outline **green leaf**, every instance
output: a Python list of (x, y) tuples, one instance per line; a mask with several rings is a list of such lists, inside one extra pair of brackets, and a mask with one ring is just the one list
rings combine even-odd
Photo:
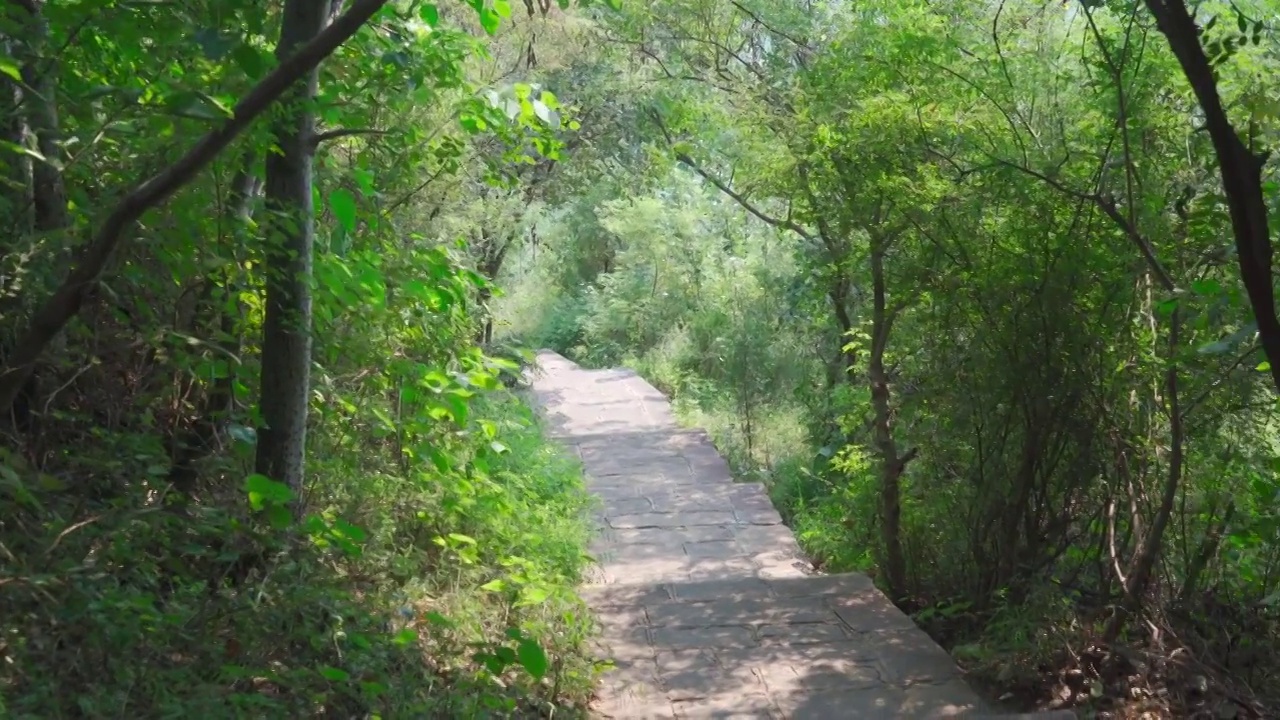
[(419, 637), (417, 632), (411, 628), (404, 628), (394, 635), (392, 640), (395, 645), (402, 646), (407, 646), (417, 642)]
[(1214, 296), (1222, 293), (1222, 286), (1216, 280), (1210, 279), (1195, 280), (1191, 285), (1192, 291), (1199, 295)]
[(535, 115), (544, 123), (551, 124), (551, 112), (547, 105), (541, 100), (533, 100), (532, 104)]
[(1269, 361), (1264, 361), (1257, 365), (1255, 369), (1261, 372), (1269, 372), (1271, 368)]
[(549, 591), (544, 588), (538, 587), (530, 587), (522, 590), (519, 602), (520, 605), (525, 606), (537, 605), (547, 600), (550, 595)]
[(337, 189), (330, 194), (329, 199), (330, 209), (346, 231), (351, 232), (355, 230), (357, 208), (355, 196), (350, 191), (343, 189)]
[(287, 485), (273, 480), (263, 475), (255, 473), (245, 478), (244, 486), (251, 508), (256, 511), (270, 505), (284, 505), (294, 500), (294, 492)]
[(0, 57), (0, 72), (20, 83), (22, 82), (22, 77), (20, 67), (15, 61), (10, 58), (4, 57)]
[(517, 648), (517, 656), (522, 667), (534, 677), (540, 679), (545, 676), (549, 667), (549, 661), (545, 651), (539, 643), (532, 639), (524, 639)]
[(420, 19), (433, 29), (437, 27), (439, 23), (439, 15), (437, 6), (432, 4), (425, 4), (420, 11)]
[(328, 666), (322, 666), (318, 671), (323, 677), (331, 681), (340, 682), (348, 680), (350, 677), (349, 673), (341, 669)]
[(240, 69), (251, 80), (259, 80), (267, 73), (268, 63), (259, 49), (247, 43), (243, 43), (236, 47), (231, 54), (232, 59)]
[(486, 7), (479, 10), (479, 18), (482, 26), (486, 33), (490, 35), (494, 35), (499, 27), (500, 23), (500, 19), (499, 14)]
[(431, 624), (450, 629), (457, 627), (457, 623), (436, 611), (428, 611), (424, 616), (427, 621)]
[(506, 587), (506, 583), (500, 579), (496, 579), (481, 585), (479, 589), (488, 592), (502, 592)]
[(8, 141), (0, 140), (0, 148), (11, 151), (16, 154), (25, 155), (42, 162), (48, 162), (44, 155), (33, 149)]
[(367, 540), (367, 534), (365, 530), (340, 518), (336, 518), (333, 523), (333, 527), (332, 531), (336, 534), (353, 542), (361, 543)]
[(288, 508), (283, 505), (274, 505), (267, 508), (265, 513), (271, 527), (277, 530), (282, 530), (288, 528), (293, 522), (293, 517)]
[(509, 0), (493, 0), (494, 12), (503, 19), (511, 17), (511, 8)]

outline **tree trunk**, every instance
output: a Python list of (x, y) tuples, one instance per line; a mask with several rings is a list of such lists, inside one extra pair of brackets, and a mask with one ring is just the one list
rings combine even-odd
[[(0, 243), (0, 263), (18, 245), (20, 238), (31, 232), (33, 228), (30, 211), (33, 200), (30, 191), (33, 171), (31, 159), (25, 155), (7, 151), (0, 160), (3, 164), (4, 186), (0, 190), (4, 204), (4, 236)], [(24, 94), (20, 84), (4, 75), (0, 80), (0, 120), (3, 124), (0, 133), (5, 141), (19, 147), (26, 147), (28, 128), (22, 109)], [(3, 276), (4, 268), (0, 264), (0, 309), (6, 309), (14, 299), (7, 288), (8, 280)], [(18, 56), (18, 42), (5, 37), (0, 44), (0, 50), (10, 57)], [(6, 15), (19, 13), (18, 6), (10, 4), (3, 9)], [(13, 22), (11, 18), (5, 17), (6, 22)]]
[(44, 2), (32, 2), (30, 15), (25, 25), (27, 31), (22, 72), (24, 82), (36, 92), (25, 98), (23, 105), (28, 126), (35, 135), (37, 149), (48, 161), (33, 163), (33, 190), (35, 231), (49, 232), (66, 228), (69, 224), (65, 186), (60, 167), (61, 146), (56, 102), (58, 83), (55, 58), (46, 57), (46, 44), (49, 33), (49, 24), (42, 13)]
[(874, 443), (881, 457), (880, 512), (884, 578), (892, 600), (899, 601), (906, 596), (906, 563), (901, 540), (901, 496), (900, 481), (905, 465), (915, 456), (915, 449), (900, 456), (892, 430), (892, 408), (888, 374), (884, 365), (884, 354), (893, 320), (886, 303), (886, 284), (884, 272), (884, 242), (872, 236), (871, 265), (873, 288), (872, 340), (868, 361), (868, 373), (873, 411), (873, 433)]
[[(312, 301), (310, 287), (313, 266), (314, 214), (312, 187), (312, 165), (315, 118), (310, 106), (318, 93), (318, 65), (313, 65), (282, 97), (285, 107), (273, 125), (272, 135), (279, 152), (271, 152), (266, 161), (265, 200), (267, 214), (265, 319), (263, 329), (260, 411), (264, 426), (259, 430), (255, 471), (299, 491), (303, 486), (311, 354)], [(321, 32), (330, 14), (330, 0), (286, 0), (283, 10), (280, 41), (275, 54), (282, 61)]]
[(1159, 30), (1166, 38), (1195, 94), (1205, 117), (1205, 125), (1215, 149), (1234, 232), (1239, 270), (1256, 319), (1261, 345), (1269, 364), (1274, 386), (1280, 391), (1280, 320), (1277, 316), (1273, 283), (1272, 262), (1273, 249), (1269, 232), (1267, 206), (1262, 187), (1262, 172), (1266, 157), (1251, 150), (1240, 138), (1227, 115), (1219, 94), (1213, 69), (1200, 44), (1199, 31), (1183, 0), (1146, 0), (1145, 4), (1155, 19)]
[[(23, 32), (11, 44), (21, 62), (21, 75), (28, 92), (18, 89), (14, 95), (16, 115), (11, 130), (24, 147), (28, 135), (34, 135), (36, 149), (46, 160), (25, 163), (20, 170), (23, 180), (31, 182), (17, 209), (15, 228), (18, 232), (33, 230), (40, 235), (57, 234), (70, 226), (65, 183), (61, 169), (61, 147), (57, 107), (58, 75), (56, 57), (48, 57), (49, 24), (43, 13), (44, 0), (34, 0), (25, 4), (10, 17)], [(39, 432), (38, 415), (33, 409), (43, 403), (42, 381), (49, 373), (49, 367), (33, 367), (20, 390), (6, 424), (25, 432)], [(60, 267), (66, 263), (69, 246), (65, 237), (58, 237), (50, 246), (52, 251), (44, 262), (50, 267)], [(65, 337), (58, 333), (49, 342), (56, 354), (64, 349)], [(17, 298), (0, 297), (0, 303), (17, 307)]]

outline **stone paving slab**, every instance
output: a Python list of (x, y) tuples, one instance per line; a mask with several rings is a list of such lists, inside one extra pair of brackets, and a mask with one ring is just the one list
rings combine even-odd
[(979, 717), (986, 710), (950, 657), (861, 574), (819, 575), (812, 569), (760, 483), (735, 483), (728, 467), (704, 431), (678, 428), (666, 398), (629, 370), (586, 370), (553, 352), (539, 352), (532, 384), (551, 434), (573, 449), (582, 460), (589, 487), (599, 498), (599, 533), (591, 548), (597, 563), (581, 593), (602, 626), (595, 650), (615, 665), (602, 679), (593, 713), (604, 718), (784, 718), (797, 720)]

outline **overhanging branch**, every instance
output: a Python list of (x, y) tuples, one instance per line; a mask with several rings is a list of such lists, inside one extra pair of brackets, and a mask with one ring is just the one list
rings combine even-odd
[(779, 218), (766, 213), (744, 196), (736, 191), (728, 184), (703, 168), (687, 154), (675, 149), (675, 144), (671, 135), (661, 118), (656, 112), (651, 111), (650, 115), (679, 162), (692, 170), (705, 180), (710, 183), (748, 212), (762, 221), (776, 228), (788, 230), (807, 240), (814, 240), (813, 234), (788, 218)]

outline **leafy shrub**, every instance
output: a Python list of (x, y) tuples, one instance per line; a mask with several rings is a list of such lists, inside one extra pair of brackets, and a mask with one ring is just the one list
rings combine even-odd
[[(588, 531), (587, 502), (578, 465), (544, 439), (531, 411), (516, 397), (496, 390), (477, 403), (478, 422), (494, 426), (469, 467), (435, 468), (429, 461), (408, 469), (377, 460), (382, 454), (316, 455), (308, 501), (311, 518), (300, 525), (273, 526), (268, 510), (291, 499), (288, 489), (254, 475), (240, 495), (215, 503), (167, 503), (146, 489), (87, 504), (59, 478), (33, 472), (11, 454), (0, 465), (0, 551), (8, 561), (0, 589), (0, 691), (9, 717), (238, 717), (243, 715), (348, 717), (373, 712), (387, 717), (504, 714), (581, 703), (589, 693), (593, 672), (583, 649), (591, 621), (573, 591), (582, 569)], [(148, 473), (147, 461), (114, 464), (112, 474)]]

